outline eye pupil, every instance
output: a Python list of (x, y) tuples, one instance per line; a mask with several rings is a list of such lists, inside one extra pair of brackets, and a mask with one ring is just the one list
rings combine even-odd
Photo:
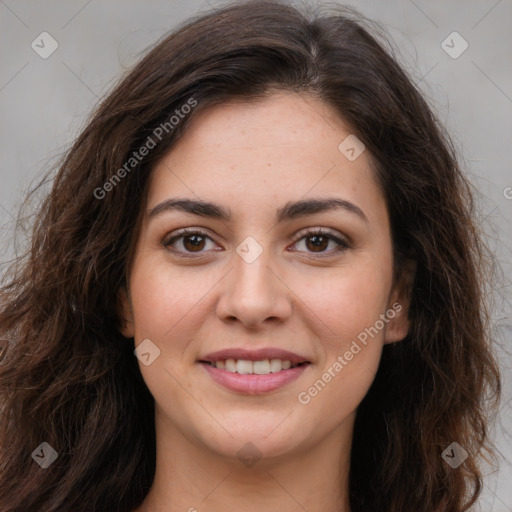
[[(189, 250), (190, 248), (195, 249), (201, 249), (203, 248), (205, 239), (202, 235), (193, 234), (188, 236), (184, 238), (184, 242), (183, 242), (186, 249)], [(187, 246), (190, 241), (192, 245), (188, 246)]]
[[(320, 235), (313, 235), (309, 237), (308, 236), (308, 241), (313, 241), (312, 246), (314, 251), (319, 252), (318, 249), (323, 250), (325, 250), (328, 244), (328, 237)], [(310, 248), (309, 245), (308, 243), (308, 248)]]

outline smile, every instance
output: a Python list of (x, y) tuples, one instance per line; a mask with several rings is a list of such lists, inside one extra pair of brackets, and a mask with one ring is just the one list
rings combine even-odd
[(197, 361), (204, 369), (212, 380), (223, 387), (235, 392), (252, 395), (272, 391), (285, 386), (299, 377), (312, 364), (307, 356), (286, 350), (273, 347), (256, 349), (238, 348), (233, 347), (208, 354), (201, 357)]
[[(294, 366), (290, 361), (284, 360), (261, 360), (255, 361), (229, 359), (225, 361), (210, 362), (202, 361), (201, 365), (213, 381), (228, 390), (247, 395), (255, 395), (270, 392), (284, 387), (300, 377), (308, 368), (311, 364), (309, 362), (297, 363)], [(241, 373), (237, 370), (240, 369)]]
[(243, 359), (229, 359), (225, 360), (220, 360), (213, 362), (206, 362), (206, 363), (219, 369), (223, 369), (229, 372), (245, 375), (249, 375), (253, 374), (258, 375), (265, 375), (279, 372), (305, 364), (306, 362), (294, 364), (290, 360), (272, 359), (267, 359), (254, 361)]

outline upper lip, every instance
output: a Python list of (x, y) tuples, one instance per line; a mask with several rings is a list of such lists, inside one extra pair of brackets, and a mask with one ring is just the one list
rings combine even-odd
[(289, 360), (292, 364), (297, 364), (305, 362), (309, 362), (306, 358), (295, 353), (285, 350), (274, 348), (264, 348), (255, 350), (251, 350), (239, 348), (231, 348), (213, 352), (199, 359), (200, 361), (209, 362), (211, 363), (227, 359), (256, 361), (268, 359), (272, 359)]

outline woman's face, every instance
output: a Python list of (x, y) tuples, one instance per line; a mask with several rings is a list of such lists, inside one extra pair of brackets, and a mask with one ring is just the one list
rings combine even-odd
[(142, 375), (155, 400), (157, 435), (185, 439), (194, 446), (228, 457), (256, 456), (275, 457), (301, 453), (327, 439), (350, 440), (355, 412), (375, 377), (383, 344), (402, 339), (407, 333), (406, 304), (392, 288), (392, 244), (385, 200), (370, 167), (369, 155), (358, 142), (337, 115), (319, 100), (292, 93), (279, 93), (257, 103), (232, 103), (215, 106), (199, 114), (176, 145), (155, 167), (149, 184), (148, 205), (129, 274), (129, 299), (123, 298), (123, 312), (128, 321), (122, 331), (125, 336), (135, 338)]

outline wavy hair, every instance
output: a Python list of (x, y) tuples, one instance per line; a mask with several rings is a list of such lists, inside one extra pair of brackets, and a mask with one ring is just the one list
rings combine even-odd
[[(313, 13), (275, 1), (237, 2), (188, 20), (157, 43), (95, 109), (83, 130), (52, 175), (45, 176), (33, 193), (51, 182), (51, 188), (38, 207), (26, 252), (17, 259), (3, 279), (0, 298), (0, 450), (0, 512), (130, 512), (142, 502), (152, 483), (155, 467), (154, 401), (143, 380), (134, 353), (134, 343), (120, 335), (119, 291), (127, 286), (127, 274), (153, 163), (167, 153), (198, 112), (225, 101), (261, 99), (274, 90), (291, 91), (321, 100), (334, 109), (368, 149), (388, 207), (394, 251), (394, 270), (397, 278), (407, 259), (416, 260), (416, 275), (411, 285), (410, 332), (403, 341), (385, 346), (376, 379), (358, 409), (351, 454), (350, 497), (352, 512), (464, 512), (474, 505), (482, 488), (481, 458), (494, 453), (489, 438), (490, 416), (500, 396), (500, 376), (492, 347), (488, 293), (484, 285), (491, 275), (491, 259), (476, 221), (475, 192), (461, 170), (455, 146), (378, 27), (348, 8)], [(440, 455), (454, 441), (470, 454), (462, 466), (452, 469)], [(170, 115), (181, 112), (180, 119), (144, 157), (139, 150), (158, 127), (168, 126)], [(59, 457), (44, 470), (30, 456), (43, 441), (54, 447)], [(182, 107), (193, 98), (197, 106), (184, 116)]]

